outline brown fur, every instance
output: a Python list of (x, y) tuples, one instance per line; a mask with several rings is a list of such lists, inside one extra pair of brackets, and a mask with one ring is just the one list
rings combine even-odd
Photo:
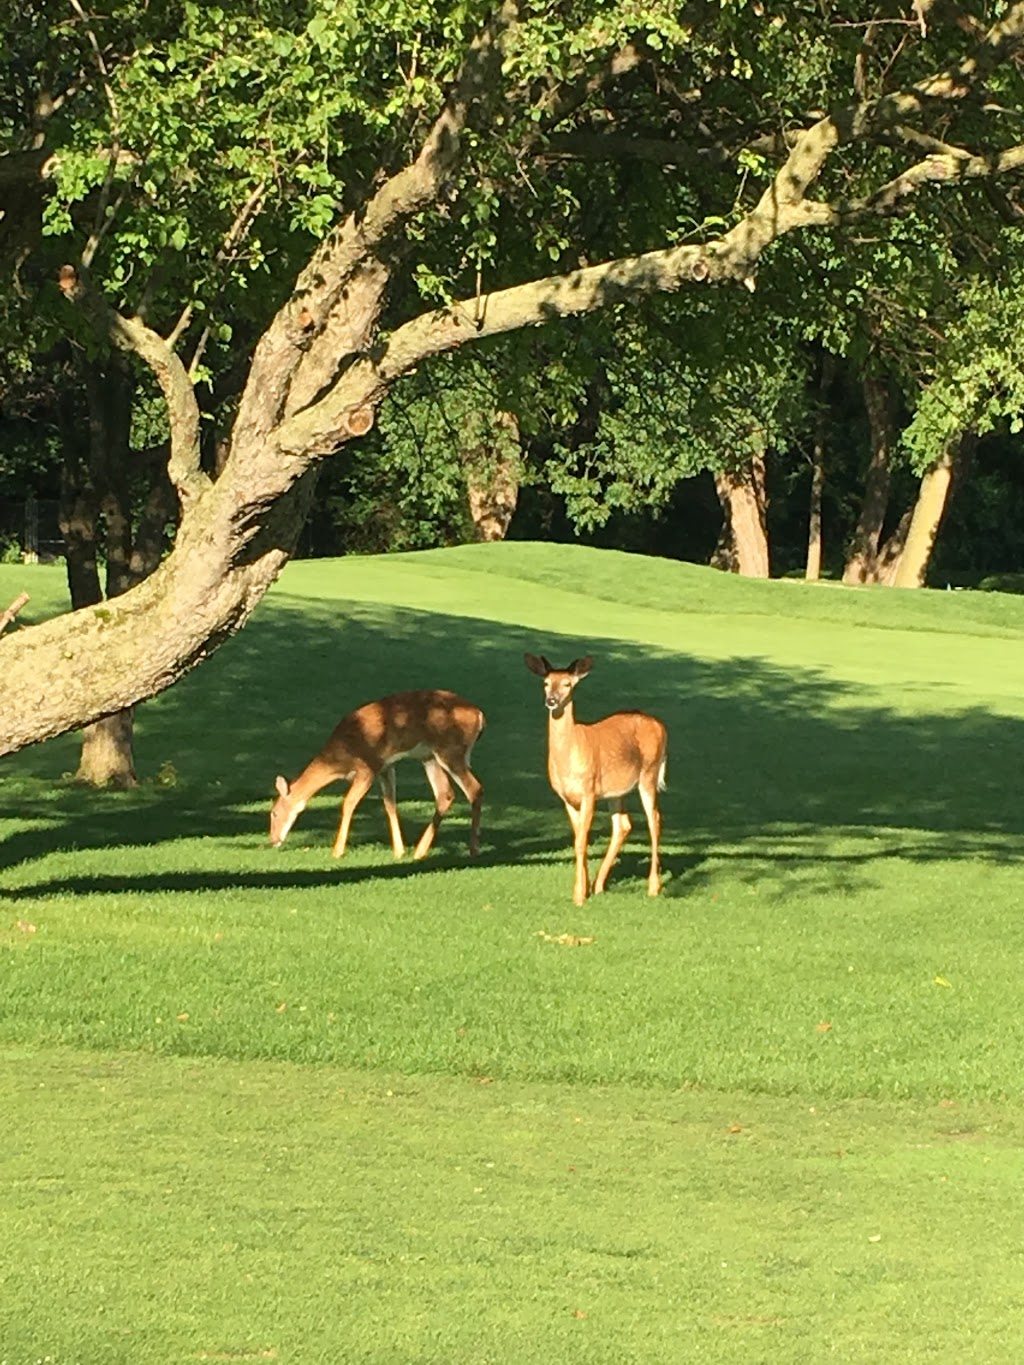
[(633, 825), (624, 807), (624, 796), (638, 787), (651, 835), (651, 863), (648, 881), (649, 895), (661, 893), (659, 856), (660, 818), (656, 795), (663, 785), (667, 753), (667, 729), (659, 719), (641, 711), (619, 711), (591, 724), (575, 722), (573, 694), (577, 685), (593, 666), (589, 657), (574, 661), (565, 669), (556, 669), (543, 657), (525, 654), (526, 666), (544, 680), (545, 703), (549, 713), (548, 773), (551, 786), (564, 803), (573, 829), (576, 864), (573, 902), (581, 905), (591, 892), (587, 859), (590, 832), (597, 800), (608, 799), (612, 814), (612, 837), (592, 888), (595, 895), (603, 892), (609, 874)]
[(336, 780), (349, 780), (351, 784), (342, 804), (340, 821), (332, 856), (343, 857), (353, 814), (375, 778), (379, 778), (395, 856), (402, 857), (405, 849), (397, 813), (393, 764), (405, 755), (421, 760), (435, 797), (435, 814), (416, 845), (414, 856), (421, 859), (429, 851), (442, 819), (454, 802), (452, 778), (468, 798), (472, 807), (470, 853), (479, 851), (479, 830), (483, 787), (469, 766), (470, 754), (486, 723), (481, 709), (451, 691), (425, 690), (397, 693), (359, 707), (339, 721), (323, 748), (290, 785), (283, 777), (277, 777), (278, 798), (270, 813), (270, 839), (274, 845), (282, 844), (296, 817), (315, 793)]

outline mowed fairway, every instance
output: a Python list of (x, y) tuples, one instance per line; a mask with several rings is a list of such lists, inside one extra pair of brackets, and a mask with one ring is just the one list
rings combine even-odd
[[(258, 1360), (345, 1362), (1007, 1361), (1024, 1358), (1024, 1234), (1014, 1210), (1024, 1174), (1024, 1018), (1018, 1004), (1024, 952), (1024, 601), (989, 594), (872, 592), (737, 580), (690, 566), (574, 547), (511, 544), (292, 565), (241, 636), (137, 717), (139, 790), (91, 795), (60, 779), (77, 761), (74, 737), (0, 761), (0, 1359), (9, 1365)], [(393, 862), (377, 790), (359, 808), (345, 861), (330, 859), (341, 788), (317, 796), (280, 851), (265, 841), (275, 774), (295, 777), (346, 710), (393, 690), (450, 686), (484, 707), (489, 722), (472, 760), (485, 788), (482, 857), (467, 858), (468, 808), (460, 797), (426, 862)], [(576, 696), (580, 720), (632, 705), (656, 712), (669, 726), (668, 790), (663, 794), (665, 895), (646, 897), (646, 827), (634, 798), (634, 831), (604, 896), (574, 908), (569, 823), (546, 781), (542, 688), (521, 661), (527, 649), (561, 664), (589, 652), (596, 664)], [(2, 604), (25, 587), (38, 618), (62, 598), (59, 571), (1, 566)], [(408, 841), (432, 810), (420, 765), (398, 767), (398, 799)], [(608, 827), (598, 816), (592, 868)]]

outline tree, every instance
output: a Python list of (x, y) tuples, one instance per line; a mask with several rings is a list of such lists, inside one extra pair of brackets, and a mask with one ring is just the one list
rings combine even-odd
[[(793, 20), (729, 8), (700, 19), (656, 4), (521, 16), (511, 0), (486, 19), (473, 5), (436, 16), (429, 28), (407, 12), (366, 8), (363, 27), (349, 29), (331, 7), (310, 5), (288, 32), (278, 13), (267, 52), (293, 44), (280, 60), (307, 68), (312, 48), (328, 47), (347, 74), (347, 130), (376, 127), (372, 173), (345, 180), (342, 194), (313, 195), (316, 241), (287, 296), (256, 341), (219, 472), (203, 467), (198, 372), (176, 350), (194, 314), (158, 329), (154, 310), (119, 312), (109, 270), (94, 283), (89, 242), (103, 233), (104, 213), (65, 283), (66, 301), (87, 328), (150, 369), (166, 402), (169, 476), (181, 509), (174, 548), (154, 574), (115, 599), (0, 640), (5, 686), (3, 753), (109, 715), (167, 687), (242, 625), (291, 553), (311, 498), (317, 465), (369, 430), (382, 400), (397, 379), (433, 357), (468, 344), (663, 292), (756, 281), (759, 263), (772, 244), (794, 231), (833, 229), (906, 210), (930, 188), (961, 188), (1016, 172), (1024, 163), (1024, 147), (1010, 144), (996, 113), (997, 95), (1017, 98), (1014, 57), (1024, 41), (1024, 5), (1015, 5), (988, 31), (972, 19), (938, 32), (921, 18), (921, 42), (902, 44), (887, 63), (886, 92), (814, 114), (828, 83), (851, 57), (850, 37), (809, 6)], [(654, 219), (664, 244), (565, 270), (564, 247), (554, 238), (560, 273), (524, 280), (523, 256), (497, 257), (492, 202), (514, 183), (522, 200), (524, 163), (539, 179), (555, 132), (593, 135), (595, 114), (614, 87), (623, 130), (636, 132), (658, 104), (645, 76), (685, 93), (689, 77), (706, 74), (712, 93), (670, 151), (675, 162), (704, 158), (720, 167), (706, 184), (730, 183), (732, 196), (716, 225), (699, 222), (691, 236)], [(165, 188), (148, 179), (147, 146), (129, 147), (127, 99), (120, 98), (104, 129), (92, 128), (100, 199), (107, 182), (152, 183), (154, 223), (175, 252), (190, 220), (171, 175)], [(438, 270), (439, 254), (477, 269), (477, 287), (455, 298)], [(154, 88), (151, 48), (126, 65), (119, 92)], [(550, 231), (559, 195), (549, 186), (530, 225), (535, 240)], [(747, 72), (768, 110), (753, 118), (754, 99), (739, 108), (730, 92)], [(398, 38), (400, 77), (382, 75), (382, 32)], [(413, 280), (443, 296), (424, 313), (411, 306)], [(212, 101), (193, 53), (195, 99)], [(231, 23), (222, 12), (217, 38), (231, 57)], [(259, 192), (246, 175), (247, 199), (230, 205), (236, 219)], [(819, 60), (796, 65), (793, 54), (810, 44)], [(608, 231), (629, 246), (628, 223)], [(114, 256), (128, 263), (131, 247), (122, 240)], [(211, 169), (229, 148), (212, 147)], [(482, 288), (485, 265), (495, 286)], [(428, 126), (425, 105), (439, 108)]]

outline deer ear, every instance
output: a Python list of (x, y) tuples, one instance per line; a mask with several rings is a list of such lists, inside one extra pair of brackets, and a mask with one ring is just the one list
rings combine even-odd
[(594, 662), (590, 656), (585, 656), (573, 662), (569, 667), (567, 671), (579, 679), (587, 675), (591, 670)]
[(545, 659), (536, 656), (530, 653), (524, 653), (524, 661), (528, 669), (540, 677), (545, 677), (552, 669)]
[(279, 775), (276, 779), (275, 786), (278, 793), (281, 797), (286, 797), (289, 793), (289, 787), (288, 783), (284, 777)]

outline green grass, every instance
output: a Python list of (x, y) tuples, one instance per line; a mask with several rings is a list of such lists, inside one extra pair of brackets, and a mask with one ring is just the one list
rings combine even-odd
[[(1003, 1210), (1021, 1168), (1023, 1021), (1015, 1005), (1024, 939), (1020, 878), (1024, 816), (1016, 797), (1024, 753), (1024, 601), (996, 594), (887, 592), (742, 581), (688, 566), (569, 546), (505, 545), (292, 565), (245, 631), (176, 688), (137, 712), (139, 791), (91, 795), (60, 779), (76, 763), (73, 737), (0, 761), (0, 1093), (13, 1194), (0, 1208), (11, 1285), (0, 1290), (0, 1362), (272, 1358), (305, 1361), (1009, 1360), (1022, 1355), (1019, 1237)], [(279, 852), (265, 844), (274, 774), (295, 775), (346, 709), (393, 689), (437, 685), (463, 690), (489, 715), (473, 764), (486, 785), (483, 856), (466, 858), (467, 808), (460, 800), (425, 864), (393, 863), (376, 794), (359, 809), (347, 859), (331, 862), (336, 796), (317, 797)], [(568, 823), (546, 783), (540, 686), (521, 664), (524, 648), (563, 662), (589, 651), (597, 660), (577, 699), (583, 719), (628, 704), (654, 709), (670, 726), (669, 789), (664, 795), (666, 895), (647, 899), (642, 818), (604, 897), (573, 908)], [(31, 591), (27, 621), (59, 608), (63, 589), (55, 571), (0, 566), (0, 600)], [(428, 818), (427, 783), (412, 764), (399, 771), (399, 804), (408, 836)], [(595, 940), (575, 948), (549, 941), (564, 932)]]
[(6, 1285), (0, 1305), (0, 1332), (7, 1361), (280, 1360), (367, 1362), (588, 1362), (767, 1361), (1018, 1360), (1021, 1238), (1006, 1199), (1024, 1176), (1021, 1114), (950, 1106), (812, 1105), (793, 1100), (398, 1077), (281, 1065), (8, 1051), (1, 1055), (20, 1125), (5, 1143)]

